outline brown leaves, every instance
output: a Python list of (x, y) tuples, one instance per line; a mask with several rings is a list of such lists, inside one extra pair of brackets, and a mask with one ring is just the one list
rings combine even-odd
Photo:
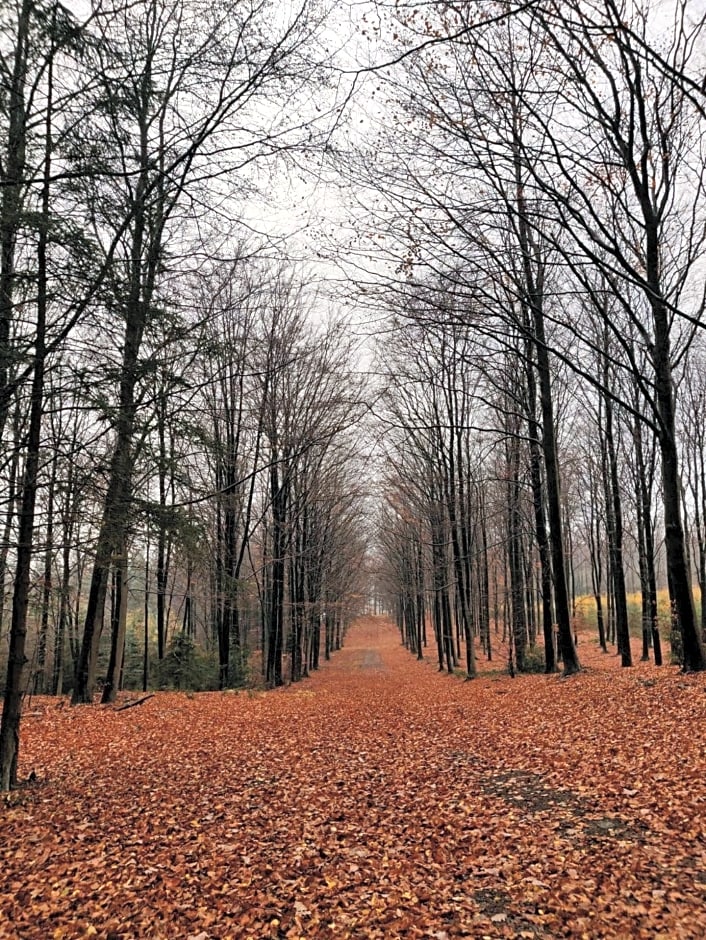
[(582, 640), (581, 657), (592, 669), (570, 681), (534, 675), (513, 680), (494, 674), (467, 684), (411, 659), (392, 628), (370, 619), (360, 623), (333, 662), (303, 685), (261, 696), (159, 694), (139, 707), (121, 711), (93, 706), (62, 710), (43, 699), (25, 719), (21, 774), (36, 768), (41, 784), (20, 792), (0, 809), (0, 937), (43, 938), (232, 938), (403, 937), (697, 937), (705, 934), (706, 858), (704, 754), (700, 733), (706, 708), (703, 677), (681, 677), (674, 668), (617, 670), (612, 657), (593, 656), (588, 639)]

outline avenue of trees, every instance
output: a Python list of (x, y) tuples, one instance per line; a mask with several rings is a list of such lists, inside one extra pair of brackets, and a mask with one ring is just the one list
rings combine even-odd
[[(0, 790), (16, 784), (21, 707), (26, 694), (71, 694), (72, 703), (113, 702), (121, 687), (238, 687), (258, 674), (269, 688), (300, 679), (341, 644), (346, 624), (372, 597), (397, 617), (403, 640), (420, 659), (430, 646), (441, 668), (473, 676), (499, 630), (510, 640), (510, 670), (579, 671), (576, 596), (591, 595), (598, 642), (631, 666), (629, 589), (640, 591), (642, 656), (662, 663), (662, 636), (687, 671), (706, 669), (706, 339), (702, 327), (706, 294), (706, 19), (699, 5), (673, 0), (652, 8), (640, 0), (483, 0), (442, 3), (370, 3), (354, 53), (375, 52), (372, 66), (339, 54), (334, 0), (228, 0), (211, 6), (198, 0), (96, 0), (84, 18), (52, 0), (15, 0), (0, 11), (0, 662), (5, 679), (0, 746)], [(251, 219), (277, 213), (282, 181), (306, 187), (313, 176), (327, 193), (337, 191), (333, 264), (345, 275), (345, 299), (317, 288), (317, 273), (293, 259), (302, 244), (255, 231)], [(375, 380), (362, 378), (350, 298), (376, 323)], [(320, 257), (326, 253), (322, 229), (308, 233)]]

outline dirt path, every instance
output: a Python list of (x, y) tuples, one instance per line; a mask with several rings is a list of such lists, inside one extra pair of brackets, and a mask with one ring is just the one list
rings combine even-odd
[(358, 623), (341, 651), (317, 675), (295, 687), (269, 694), (163, 694), (122, 713), (99, 707), (62, 708), (42, 699), (24, 721), (23, 773), (35, 768), (40, 782), (0, 808), (0, 938), (51, 938), (278, 938), (551, 937), (700, 938), (706, 935), (706, 765), (703, 737), (706, 700), (704, 677), (683, 678), (674, 668), (590, 671), (574, 679), (490, 676), (468, 684), (415, 661), (401, 646), (392, 626), (372, 618)]

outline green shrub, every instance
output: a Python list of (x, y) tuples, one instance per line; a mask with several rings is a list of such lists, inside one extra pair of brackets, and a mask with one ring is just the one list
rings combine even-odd
[(155, 664), (155, 678), (160, 688), (169, 688), (179, 690), (200, 691), (215, 690), (218, 686), (218, 667), (214, 656), (197, 648), (192, 638), (184, 633), (177, 633), (171, 639), (168, 650), (163, 660)]
[(544, 673), (546, 664), (544, 648), (536, 645), (525, 650), (524, 661), (521, 672), (531, 674)]

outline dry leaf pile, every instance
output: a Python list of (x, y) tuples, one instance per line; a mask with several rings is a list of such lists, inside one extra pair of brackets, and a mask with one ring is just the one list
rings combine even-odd
[(227, 938), (417, 938), (703, 938), (706, 934), (706, 771), (704, 732), (706, 678), (643, 664), (624, 671), (583, 643), (579, 650), (588, 670), (574, 678), (490, 675), (465, 683), (409, 656), (389, 622), (370, 618), (355, 625), (343, 650), (312, 679), (273, 693), (162, 694), (122, 712), (99, 706), (65, 707), (50, 699), (34, 700), (23, 722), (21, 774), (37, 773), (36, 782), (10, 795), (0, 807), (0, 937), (44, 940), (65, 938), (223, 940)]

